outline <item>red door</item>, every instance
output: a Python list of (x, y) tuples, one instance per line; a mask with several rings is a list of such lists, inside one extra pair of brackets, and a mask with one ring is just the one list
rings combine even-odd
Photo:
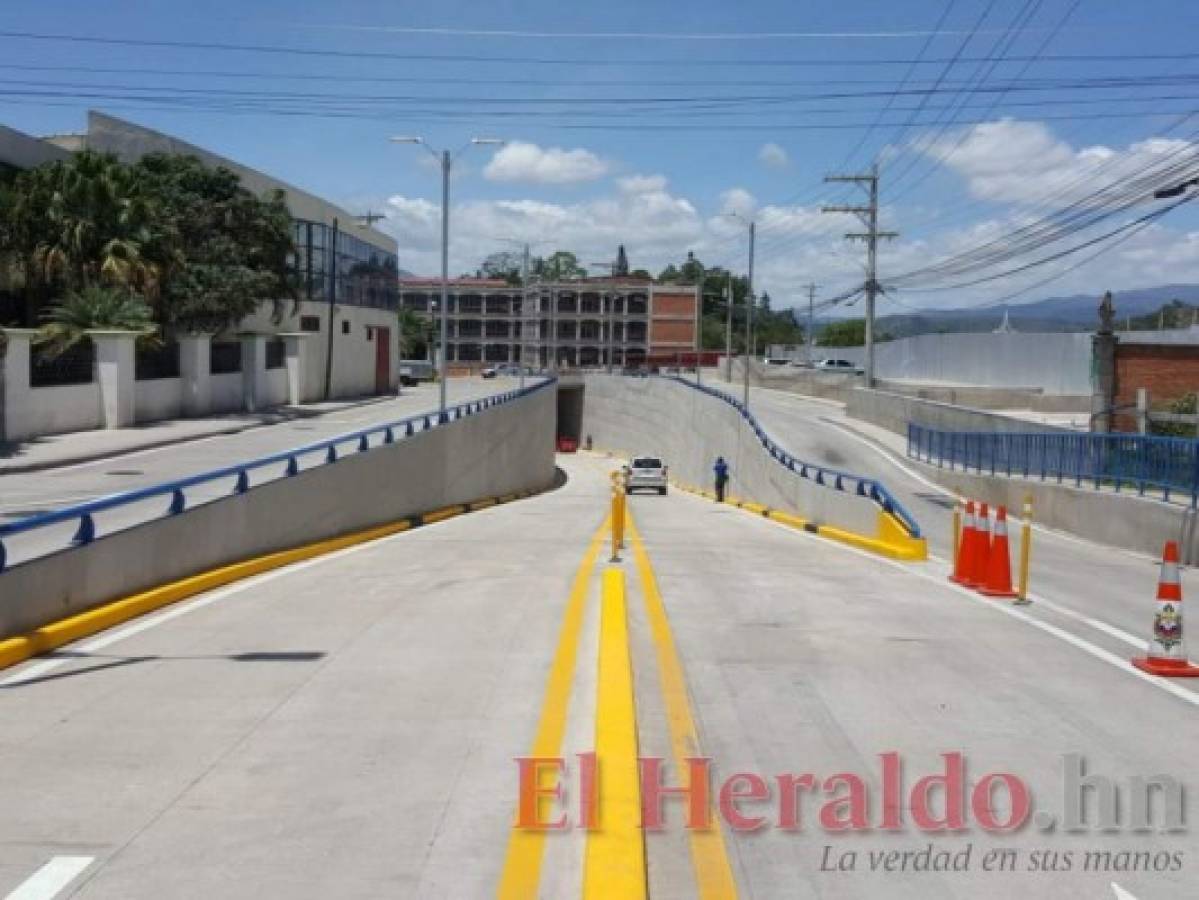
[(376, 393), (386, 393), (391, 391), (390, 366), (390, 328), (375, 326), (374, 331), (376, 350)]

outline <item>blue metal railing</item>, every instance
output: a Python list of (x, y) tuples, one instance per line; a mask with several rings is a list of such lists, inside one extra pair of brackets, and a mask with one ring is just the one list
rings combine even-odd
[(887, 489), (881, 482), (876, 479), (804, 461), (795, 457), (769, 437), (758, 421), (740, 400), (715, 388), (673, 375), (656, 376), (666, 378), (702, 392), (728, 403), (736, 409), (753, 429), (758, 439), (774, 460), (792, 472), (817, 484), (834, 490), (850, 492), (870, 499), (886, 512), (893, 514), (913, 538), (921, 538), (921, 531), (915, 519)]
[(156, 498), (169, 498), (163, 511), (153, 518), (176, 515), (188, 509), (187, 490), (199, 486), (227, 480), (234, 482), (228, 496), (240, 494), (252, 489), (251, 473), (276, 468), (278, 478), (296, 476), (300, 471), (301, 457), (318, 457), (315, 466), (334, 464), (342, 457), (371, 450), (512, 401), (552, 385), (557, 379), (549, 378), (537, 384), (448, 407), (444, 414), (425, 413), (351, 432), (282, 452), (163, 483), (99, 498), (0, 525), (0, 572), (7, 567), (7, 553), (4, 540), (15, 535), (65, 523), (75, 524), (75, 533), (68, 546), (88, 544), (97, 538), (96, 514)]
[(1166, 502), (1174, 492), (1189, 496), (1192, 508), (1199, 504), (1199, 440), (1183, 438), (1114, 433), (1025, 432), (1009, 433), (946, 431), (909, 422), (907, 456), (939, 466), (985, 474), (1070, 482), (1076, 486), (1113, 487), (1118, 492), (1127, 488), (1143, 496), (1147, 489), (1160, 490)]

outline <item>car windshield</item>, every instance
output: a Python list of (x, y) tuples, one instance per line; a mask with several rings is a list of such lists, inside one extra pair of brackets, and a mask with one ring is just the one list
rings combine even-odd
[(657, 469), (662, 467), (660, 459), (647, 457), (643, 458), (634, 459), (631, 466), (636, 469)]

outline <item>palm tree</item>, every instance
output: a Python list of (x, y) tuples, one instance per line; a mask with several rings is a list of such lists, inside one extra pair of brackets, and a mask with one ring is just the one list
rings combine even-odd
[(49, 345), (51, 354), (62, 353), (85, 338), (89, 329), (109, 329), (141, 332), (147, 336), (153, 333), (154, 325), (151, 308), (143, 298), (125, 289), (101, 286), (93, 284), (70, 294), (62, 301), (49, 309), (45, 315), (46, 324), (42, 327), (38, 342)]
[(155, 243), (150, 204), (131, 170), (118, 162), (115, 157), (84, 151), (67, 161), (33, 169), (19, 176), (8, 221), (16, 245), (22, 250), (25, 283), (41, 288), (77, 290), (97, 284), (129, 288), (152, 298), (157, 292), (163, 275), (163, 261), (149, 258), (144, 250)]

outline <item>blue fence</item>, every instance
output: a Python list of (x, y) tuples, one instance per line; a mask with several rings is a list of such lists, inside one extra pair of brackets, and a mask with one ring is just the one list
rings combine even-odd
[(365, 452), (512, 401), (554, 384), (556, 379), (551, 378), (537, 384), (450, 407), (443, 413), (420, 414), (363, 429), (253, 460), (200, 473), (189, 477), (96, 499), (0, 525), (0, 572), (7, 566), (6, 538), (69, 522), (76, 528), (70, 546), (91, 543), (98, 535), (95, 515), (160, 497), (164, 502), (163, 509), (140, 522), (181, 513), (188, 508), (188, 490), (203, 485), (230, 484), (229, 495), (241, 494), (253, 489), (256, 475), (259, 484), (299, 474), (302, 460), (307, 468), (331, 464), (348, 455)]
[(1199, 502), (1199, 441), (1193, 439), (1123, 434), (1035, 432), (1001, 433), (947, 431), (909, 423), (907, 456), (945, 467), (983, 474), (1012, 476), (1100, 487), (1111, 486), (1117, 491), (1128, 489), (1144, 495), (1147, 489), (1159, 490), (1167, 502), (1173, 492), (1189, 497), (1192, 508)]
[(795, 457), (771, 439), (757, 420), (740, 400), (712, 387), (672, 375), (663, 377), (700, 391), (728, 403), (735, 408), (753, 429), (759, 441), (776, 462), (803, 478), (811, 479), (817, 484), (834, 490), (851, 492), (870, 499), (899, 520), (914, 539), (922, 536), (915, 518), (890, 493), (883, 484), (875, 479), (801, 460)]

